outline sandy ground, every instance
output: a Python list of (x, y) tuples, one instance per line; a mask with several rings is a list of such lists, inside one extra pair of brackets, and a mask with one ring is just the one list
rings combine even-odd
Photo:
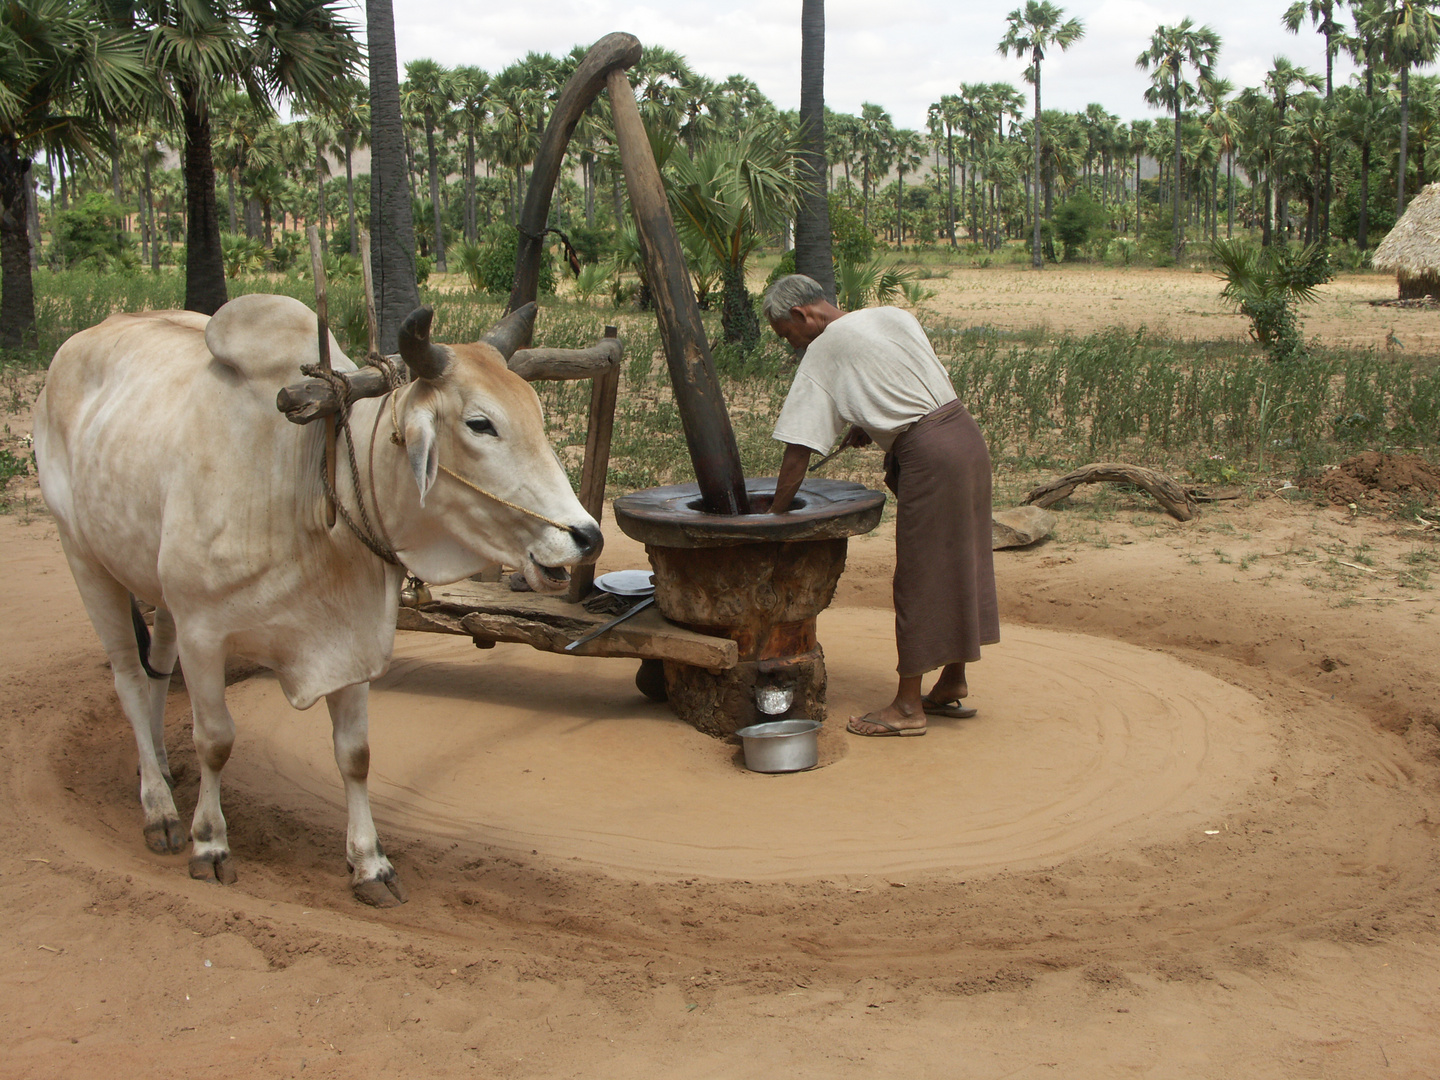
[[(265, 675), (239, 679), (230, 692), (242, 735), (227, 775), (226, 805), (241, 881), (228, 889), (189, 881), (182, 859), (151, 856), (141, 843), (131, 740), (48, 519), (0, 518), (5, 567), (0, 856), (4, 1076), (372, 1076), (383, 1072), (526, 1077), (938, 1076), (1429, 1077), (1440, 1063), (1436, 832), (1440, 829), (1435, 594), (1399, 585), (1419, 541), (1377, 520), (1268, 499), (1176, 525), (1139, 503), (1101, 521), (1066, 511), (1058, 540), (1000, 557), (1006, 640), (971, 670), (977, 719), (938, 723), (924, 740), (846, 740), (838, 723), (889, 690), (888, 535), (856, 540), (837, 603), (821, 627), (834, 678), (825, 768), (788, 778), (746, 774), (733, 748), (698, 735), (634, 693), (631, 662), (556, 658), (513, 645), (482, 653), (454, 641), (402, 633), (395, 666), (374, 695), (375, 796), (382, 833), (412, 893), (407, 907), (374, 913), (349, 899), (343, 862), (343, 807), (323, 714), (289, 711)], [(173, 691), (169, 734), (183, 814), (194, 804), (195, 776), (183, 689)], [(1326, 550), (1370, 558), (1374, 574), (1328, 564)], [(636, 565), (640, 550), (614, 540), (605, 566)]]
[[(1212, 271), (1141, 268), (1110, 268), (1061, 264), (1035, 272), (1028, 267), (956, 268), (943, 278), (923, 283), (938, 295), (921, 306), (929, 313), (965, 326), (987, 326), (1007, 331), (1042, 325), (1054, 332), (1091, 333), (1119, 325), (1134, 329), (1144, 326), (1153, 332), (1189, 340), (1248, 339), (1249, 321), (1218, 298), (1222, 283)], [(1397, 294), (1394, 278), (1368, 272), (1344, 274), (1318, 289), (1318, 300), (1300, 309), (1302, 333), (1329, 344), (1412, 357), (1440, 353), (1440, 325), (1433, 311), (1372, 305), (1371, 300), (1393, 300)]]
[[(1212, 506), (1185, 525), (1125, 497), (1098, 514), (1082, 493), (1050, 542), (998, 556), (1004, 640), (970, 670), (976, 719), (935, 722), (925, 739), (859, 740), (840, 731), (847, 714), (881, 703), (892, 688), (891, 528), (854, 541), (835, 604), (820, 624), (832, 676), (821, 769), (787, 777), (746, 773), (734, 747), (700, 736), (634, 692), (633, 662), (547, 656), (517, 645), (480, 652), (457, 640), (401, 633), (393, 667), (373, 693), (373, 793), (381, 834), (410, 890), (410, 904), (384, 913), (358, 906), (345, 886), (343, 801), (322, 710), (290, 711), (267, 675), (236, 665), (230, 696), (241, 734), (226, 777), (225, 804), (240, 882), (227, 888), (190, 881), (183, 858), (152, 856), (141, 842), (133, 741), (47, 516), (22, 511), (0, 517), (0, 641), (0, 903), (9, 914), (0, 933), (0, 1078), (139, 1077), (716, 1077), (1434, 1077), (1440, 1069), (1440, 725), (1435, 535), (1383, 518), (1274, 497)], [(193, 810), (197, 778), (183, 687), (170, 694), (168, 737), (182, 815)], [(643, 551), (610, 529), (602, 570), (644, 565)], [(1128, 279), (1116, 270), (1089, 288), (1101, 295)]]

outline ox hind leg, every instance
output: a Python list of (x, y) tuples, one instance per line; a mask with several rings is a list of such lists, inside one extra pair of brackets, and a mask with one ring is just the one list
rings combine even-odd
[(335, 758), (345, 785), (348, 819), (346, 847), (353, 891), (357, 899), (376, 907), (390, 907), (406, 902), (406, 894), (392, 865), (381, 848), (374, 825), (368, 795), (369, 748), (368, 739), (368, 683), (361, 683), (330, 693), (326, 698), (333, 725)]
[(220, 799), (220, 777), (233, 748), (235, 733), (234, 723), (225, 702), (224, 650), (181, 641), (181, 657), (193, 711), (193, 732), (200, 772), (200, 781), (195, 812), (191, 827), (192, 851), (188, 869), (192, 878), (226, 884), (233, 884), (238, 877), (231, 863), (227, 832)]
[(148, 658), (151, 670), (163, 674), (160, 678), (149, 677), (150, 703), (148, 731), (158, 766), (167, 783), (173, 786), (174, 778), (168, 760), (164, 737), (164, 720), (170, 682), (178, 652), (174, 619), (168, 609), (158, 608), (154, 614), (154, 625)]
[[(185, 836), (171, 793), (163, 739), (163, 716), (168, 680), (151, 680), (141, 665), (132, 619), (130, 593), (106, 571), (73, 553), (65, 543), (67, 557), (84, 604), (109, 659), (118, 698), (136, 739), (140, 777), (140, 799), (144, 815), (144, 836), (147, 847), (159, 854), (175, 854), (184, 849)], [(174, 663), (174, 624), (167, 611), (163, 617), (157, 611), (157, 630), (150, 657), (154, 669), (167, 672)]]

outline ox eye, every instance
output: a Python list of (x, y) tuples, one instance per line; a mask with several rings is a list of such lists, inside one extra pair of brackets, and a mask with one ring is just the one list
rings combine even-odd
[(484, 417), (470, 419), (465, 421), (467, 428), (477, 435), (488, 435), (498, 437), (498, 433), (492, 421)]

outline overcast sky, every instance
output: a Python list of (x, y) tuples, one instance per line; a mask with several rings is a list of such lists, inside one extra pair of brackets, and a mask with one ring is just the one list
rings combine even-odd
[[(798, 108), (801, 0), (662, 0), (646, 3), (617, 0), (532, 0), (508, 3), (455, 0), (394, 0), (397, 46), (401, 67), (409, 60), (428, 56), (446, 65), (471, 64), (493, 73), (533, 51), (560, 55), (613, 31), (633, 32), (645, 45), (661, 45), (681, 53), (697, 72), (717, 80), (738, 72), (750, 78), (781, 108)], [(1022, 0), (827, 0), (826, 105), (835, 110), (858, 114), (862, 102), (875, 102), (890, 112), (897, 125), (924, 130), (927, 106), (965, 82), (1009, 81), (1029, 95), (1021, 61), (997, 54), (1007, 12)], [(1259, 84), (1277, 53), (1324, 76), (1324, 40), (1307, 25), (1297, 37), (1284, 30), (1280, 18), (1288, 3), (1280, 0), (1213, 0), (1185, 5), (1147, 0), (1076, 0), (1063, 6), (1067, 15), (1081, 19), (1086, 35), (1067, 52), (1047, 56), (1042, 73), (1043, 106), (1074, 110), (1096, 101), (1124, 120), (1157, 116), (1141, 98), (1149, 77), (1134, 65), (1155, 27), (1186, 18), (1211, 26), (1223, 39), (1217, 70), (1239, 88)], [(1347, 79), (1354, 67), (1343, 56), (1336, 61), (1336, 84)], [(363, 3), (353, 15), (363, 26)]]

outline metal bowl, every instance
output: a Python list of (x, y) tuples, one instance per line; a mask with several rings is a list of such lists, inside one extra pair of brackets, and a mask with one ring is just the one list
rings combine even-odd
[(735, 733), (742, 739), (746, 766), (749, 770), (765, 773), (778, 773), (808, 770), (815, 767), (818, 761), (818, 733), (821, 723), (804, 718), (760, 723), (740, 729)]

